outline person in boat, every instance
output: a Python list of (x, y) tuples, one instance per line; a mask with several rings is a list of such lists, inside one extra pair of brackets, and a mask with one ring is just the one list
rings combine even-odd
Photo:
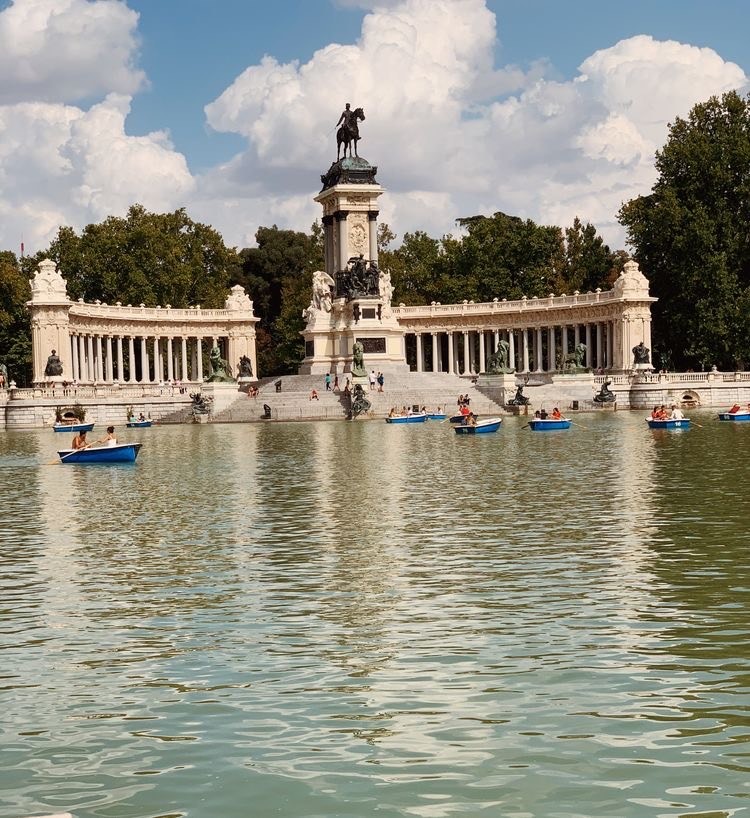
[(438, 405), (436, 410), (436, 414), (443, 414), (442, 406)]
[(659, 408), (655, 419), (659, 420), (663, 420), (668, 419), (669, 416), (664, 405), (661, 405)]
[(659, 407), (655, 405), (651, 413), (651, 419), (654, 420), (660, 419), (659, 408)]
[(728, 410), (730, 414), (735, 414), (741, 411), (741, 406), (737, 403), (736, 403)]
[(669, 419), (674, 420), (681, 420), (685, 417), (681, 409), (674, 404), (673, 404), (671, 408), (671, 412), (669, 418)]
[(117, 442), (115, 434), (114, 426), (108, 426), (106, 430), (106, 435), (102, 439), (96, 442), (105, 446), (113, 446), (117, 445)]
[(534, 418), (537, 419), (541, 419), (541, 415), (540, 410), (536, 410), (534, 414)]
[(141, 412), (139, 415), (138, 420), (138, 422), (142, 422), (146, 421), (146, 419), (145, 415)]
[(397, 416), (397, 412), (395, 407), (391, 407), (388, 416), (392, 418)]
[(75, 450), (80, 450), (85, 448), (89, 445), (86, 439), (86, 431), (79, 431), (74, 437), (71, 444), (71, 448)]
[(464, 403), (464, 404), (461, 405), (460, 410), (460, 414), (464, 416), (465, 417), (472, 413), (468, 405)]
[(560, 412), (558, 407), (554, 407), (551, 415), (551, 419), (555, 420), (559, 420), (563, 419), (563, 417)]
[(548, 414), (546, 410), (541, 408), (540, 413), (540, 418), (541, 420), (545, 420), (548, 418)]
[(466, 425), (468, 426), (475, 427), (477, 424), (476, 416), (472, 413), (469, 413), (466, 417)]

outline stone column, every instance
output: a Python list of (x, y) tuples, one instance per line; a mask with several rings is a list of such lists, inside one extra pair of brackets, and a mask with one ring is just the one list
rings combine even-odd
[(189, 379), (188, 372), (187, 345), (187, 338), (182, 337), (181, 342), (181, 354), (182, 376), (182, 381), (186, 383)]
[(103, 360), (103, 354), (102, 339), (101, 335), (96, 335), (96, 349), (95, 353), (96, 361), (96, 379), (98, 383), (102, 383), (104, 381)]
[[(202, 351), (202, 338), (198, 337), (196, 340), (197, 358), (197, 381), (202, 384), (203, 381)], [(257, 372), (256, 375), (257, 378)]]
[(448, 372), (451, 374), (455, 374), (454, 368), (455, 366), (454, 345), (455, 341), (454, 334), (451, 330), (447, 332), (448, 344)]
[(585, 358), (585, 364), (587, 368), (593, 368), (592, 339), (591, 325), (588, 322), (585, 326), (585, 343), (586, 347)]
[(114, 382), (114, 369), (112, 335), (107, 335), (106, 352), (106, 381), (110, 384)]
[(597, 345), (596, 354), (596, 367), (601, 369), (604, 365), (603, 358), (603, 338), (602, 323), (597, 321), (596, 326), (596, 340), (597, 338), (596, 347)]
[(552, 372), (556, 370), (555, 326), (550, 326), (548, 329), (548, 371)]
[(124, 383), (123, 351), (122, 336), (117, 336), (117, 379), (118, 383)]
[(136, 365), (134, 336), (130, 336), (128, 339), (128, 353), (129, 371), (128, 382), (132, 383), (136, 382)]
[(93, 382), (96, 377), (93, 336), (89, 334), (86, 337), (86, 346), (87, 364), (88, 380)]
[(575, 323), (574, 330), (574, 346), (577, 348), (580, 342), (580, 325)]
[(463, 363), (464, 363), (462, 372), (459, 374), (467, 374), (470, 372), (469, 345), (468, 331), (463, 331), (463, 350), (464, 354)]
[(147, 336), (141, 336), (141, 368), (142, 372), (141, 383), (150, 383), (150, 369), (147, 345)]
[(422, 353), (423, 355), (421, 333), (416, 331), (415, 335), (416, 343), (416, 372), (422, 372), (423, 368), (423, 364)]
[(80, 372), (78, 354), (78, 339), (77, 335), (71, 335), (71, 361), (72, 379), (76, 381), (80, 381)]
[(517, 369), (516, 355), (515, 342), (515, 330), (508, 330), (509, 354), (509, 367), (513, 370)]
[(614, 356), (614, 322), (610, 321), (607, 324), (607, 358), (606, 365), (608, 369), (612, 368)]
[(377, 234), (377, 221), (378, 211), (368, 211), (369, 243), (370, 260), (377, 263), (378, 259)]
[(437, 335), (436, 331), (431, 333), (432, 341), (432, 371), (434, 372), (439, 371), (439, 353), (437, 340)]
[(544, 371), (543, 360), (543, 331), (540, 326), (536, 331), (535, 351), (536, 355), (536, 370), (540, 372)]
[(333, 215), (323, 215), (322, 220), (324, 228), (324, 255), (326, 272), (330, 275), (335, 278), (336, 268), (336, 262), (334, 250), (334, 242)]
[(523, 371), (528, 373), (529, 369), (529, 344), (528, 329), (524, 328), (522, 331), (522, 343), (523, 365)]
[(172, 338), (171, 336), (167, 338), (167, 350), (166, 354), (167, 358), (167, 379), (171, 384), (174, 380), (174, 363), (173, 354), (174, 356)]
[(348, 248), (347, 221), (348, 211), (340, 211), (335, 214), (338, 230), (339, 256), (338, 260), (339, 264), (339, 270), (345, 270), (349, 257)]
[(161, 353), (159, 341), (159, 337), (155, 335), (154, 340), (153, 352), (154, 372), (154, 382), (158, 383), (163, 381), (163, 369), (161, 357)]
[(567, 325), (563, 325), (561, 330), (562, 342), (562, 346), (563, 370), (565, 367), (565, 358), (569, 352), (568, 333), (568, 329)]
[(479, 372), (482, 373), (486, 371), (486, 352), (485, 345), (486, 341), (485, 336), (485, 331), (481, 330), (479, 334)]

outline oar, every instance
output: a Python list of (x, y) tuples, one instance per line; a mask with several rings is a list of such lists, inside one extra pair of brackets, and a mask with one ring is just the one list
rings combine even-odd
[(575, 425), (583, 429), (588, 431), (590, 429), (578, 423), (571, 420), (570, 419), (571, 424)]
[(50, 465), (61, 463), (64, 460), (71, 455), (84, 450), (95, 444), (93, 442), (87, 444), (80, 449), (75, 449), (60, 457), (59, 460), (51, 461), (47, 464)]

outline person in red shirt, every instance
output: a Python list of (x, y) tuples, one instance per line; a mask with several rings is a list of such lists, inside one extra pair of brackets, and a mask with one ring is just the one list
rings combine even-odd
[(741, 408), (739, 404), (735, 403), (729, 410), (729, 413), (735, 414), (739, 412)]
[(556, 420), (558, 419), (562, 419), (562, 416), (560, 412), (558, 407), (554, 407), (554, 408), (551, 414), (551, 418)]

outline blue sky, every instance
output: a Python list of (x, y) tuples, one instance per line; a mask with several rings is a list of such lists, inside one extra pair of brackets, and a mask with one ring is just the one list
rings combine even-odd
[(712, 94), (748, 89), (750, 4), (743, 0), (632, 0), (628, 4), (597, 0), (275, 0), (0, 0), (0, 246), (15, 249), (22, 232), (30, 251), (44, 246), (63, 223), (77, 228), (124, 212), (135, 200), (158, 212), (185, 206), (192, 217), (217, 226), (230, 244), (248, 247), (258, 226), (272, 224), (306, 231), (319, 212), (313, 200), (320, 175), (336, 156), (332, 130), (346, 100), (366, 108), (360, 152), (380, 168), (379, 179), (387, 189), (380, 214), (398, 234), (421, 228), (436, 236), (455, 229), (456, 217), (498, 210), (566, 227), (576, 215), (595, 224), (614, 247), (625, 242), (615, 216), (622, 202), (649, 190), (654, 181), (653, 154), (666, 140), (668, 123)]

